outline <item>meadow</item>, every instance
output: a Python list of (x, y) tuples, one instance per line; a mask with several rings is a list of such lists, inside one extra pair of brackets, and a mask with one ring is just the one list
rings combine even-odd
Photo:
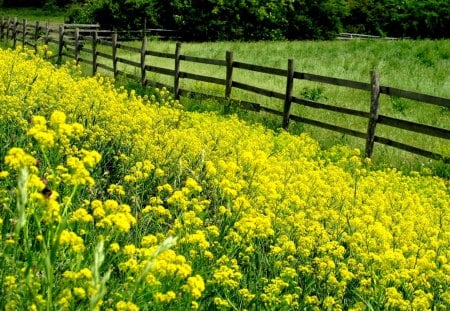
[(282, 130), (275, 131), (259, 124), (250, 124), (233, 115), (226, 116), (211, 112), (187, 111), (164, 89), (155, 90), (152, 96), (140, 96), (102, 76), (86, 77), (71, 63), (57, 67), (26, 50), (0, 50), (0, 226), (1, 231), (0, 248), (0, 304), (7, 310), (384, 310), (447, 310), (450, 306), (450, 181), (432, 175), (430, 169), (404, 174), (394, 169), (378, 169), (356, 149), (340, 146), (323, 149), (307, 134), (294, 135)]
[[(390, 41), (378, 40), (364, 40), (342, 41), (337, 40), (324, 42), (305, 41), (301, 42), (249, 42), (182, 43), (182, 54), (224, 60), (226, 50), (233, 51), (234, 60), (286, 70), (288, 58), (295, 59), (295, 70), (309, 73), (364, 82), (369, 82), (371, 69), (380, 72), (381, 84), (431, 95), (450, 98), (450, 50), (448, 40), (435, 41), (427, 40), (420, 41), (406, 40)], [(294, 96), (331, 104), (336, 106), (368, 111), (371, 97), (368, 92), (306, 81), (295, 81), (294, 86)], [(411, 121), (449, 129), (450, 113), (449, 109), (382, 95), (380, 113)], [(411, 132), (379, 126), (377, 132), (384, 136), (442, 154), (447, 154), (450, 149), (447, 139), (431, 139)], [(320, 142), (322, 147), (328, 148), (337, 144), (345, 144), (357, 148), (364, 149), (364, 140), (303, 124), (291, 122), (291, 133), (306, 132)], [(292, 110), (294, 114), (366, 132), (367, 120), (330, 112), (294, 105)], [(376, 163), (391, 162), (396, 167), (402, 166), (416, 169), (424, 162), (430, 165), (433, 161), (388, 147), (378, 146), (375, 152)], [(233, 73), (234, 80), (278, 92), (284, 93), (286, 86), (286, 78), (237, 69)], [(231, 94), (232, 98), (256, 102), (264, 106), (282, 111), (283, 101), (253, 94), (242, 90), (234, 89)], [(225, 79), (226, 68), (182, 61), (180, 70)], [(279, 117), (262, 113), (257, 114), (231, 107), (231, 112), (249, 121), (260, 122), (274, 129), (281, 127), (281, 121)], [(182, 102), (188, 110), (203, 111), (229, 111), (230, 107), (207, 99), (198, 98), (194, 100), (183, 98)], [(181, 83), (181, 88), (219, 96), (224, 96), (224, 87), (197, 81), (183, 79)], [(149, 41), (147, 49), (160, 52), (175, 53), (175, 42)], [(147, 56), (146, 63), (150, 65), (173, 69), (174, 65), (173, 60), (151, 56)], [(152, 73), (147, 73), (148, 80), (173, 85), (173, 77)], [(135, 53), (119, 49), (118, 56), (138, 62), (140, 57)], [(119, 64), (119, 69), (140, 76), (140, 71), (125, 64)], [(102, 52), (111, 53), (110, 48), (101, 46)], [(125, 44), (140, 47), (140, 42), (130, 42)], [(112, 61), (99, 58), (101, 62), (108, 64)], [(139, 88), (138, 84), (131, 84), (134, 88)]]

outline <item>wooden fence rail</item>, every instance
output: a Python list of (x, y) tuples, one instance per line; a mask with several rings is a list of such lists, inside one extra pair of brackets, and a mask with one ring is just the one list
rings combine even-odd
[[(23, 45), (31, 45), (37, 49), (39, 43), (47, 44), (52, 43), (57, 44), (59, 63), (64, 55), (73, 58), (77, 63), (82, 62), (92, 66), (92, 75), (96, 74), (99, 68), (111, 72), (115, 77), (121, 75), (138, 80), (144, 85), (166, 86), (173, 91), (176, 100), (183, 96), (201, 95), (228, 102), (248, 110), (269, 113), (282, 117), (281, 127), (287, 129), (291, 120), (345, 134), (365, 140), (365, 156), (372, 157), (375, 143), (383, 144), (423, 156), (450, 162), (448, 156), (375, 135), (378, 124), (444, 139), (450, 141), (450, 130), (408, 121), (380, 114), (379, 109), (379, 100), (381, 94), (403, 98), (446, 108), (450, 108), (450, 99), (432, 96), (381, 85), (378, 71), (371, 72), (371, 82), (363, 82), (318, 75), (294, 70), (295, 63), (293, 59), (288, 60), (286, 69), (281, 69), (234, 61), (232, 51), (227, 51), (224, 59), (214, 59), (190, 56), (181, 54), (181, 43), (176, 43), (174, 54), (147, 50), (147, 38), (142, 39), (142, 43), (140, 48), (127, 45), (118, 41), (118, 32), (98, 30), (98, 25), (59, 25), (58, 30), (47, 23), (44, 27), (38, 23), (31, 25), (14, 19), (2, 17), (0, 21), (0, 39), (12, 40), (14, 48), (20, 38)], [(368, 112), (331, 105), (294, 96), (292, 90), (296, 80), (305, 80), (354, 89), (368, 91)], [(292, 104), (334, 112), (355, 117), (367, 119), (367, 131), (364, 132), (292, 114)], [(233, 69), (239, 69), (283, 77), (286, 79), (286, 89), (283, 93), (236, 81)], [(284, 100), (283, 111), (231, 97), (232, 89), (239, 89), (264, 96)], [(180, 79), (190, 79), (225, 86), (224, 96), (214, 96), (180, 88)], [(212, 65), (224, 68), (225, 79), (207, 76), (181, 70), (183, 62)], [(156, 81), (148, 81), (147, 71), (173, 77), (173, 85), (164, 85)], [(147, 56), (169, 59), (174, 61), (172, 69), (165, 68), (148, 64)], [(118, 69), (118, 63), (136, 68), (136, 71), (140, 72), (139, 76)], [(118, 56), (118, 50), (124, 50), (136, 54), (137, 61)], [(111, 54), (99, 51), (101, 45), (111, 47)], [(89, 55), (89, 60), (81, 56), (81, 51)], [(92, 48), (87, 48), (84, 44), (89, 44)]]

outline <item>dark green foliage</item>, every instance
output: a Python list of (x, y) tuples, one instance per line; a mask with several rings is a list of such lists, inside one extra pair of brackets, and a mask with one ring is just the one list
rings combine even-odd
[(365, 0), (361, 1), (353, 0), (348, 0), (351, 14), (344, 19), (344, 23), (348, 31), (378, 35), (384, 35), (396, 37), (429, 38), (446, 38), (450, 37), (450, 2), (447, 0), (405, 0), (401, 1), (395, 0)]
[(103, 28), (124, 30), (148, 28), (178, 29), (186, 40), (193, 41), (235, 40), (332, 39), (340, 31), (395, 37), (428, 38), (450, 38), (450, 1), (445, 0), (277, 0), (0, 0), (4, 7), (10, 6), (69, 7), (69, 22), (99, 22)]
[(316, 0), (310, 1), (302, 0), (302, 1), (293, 1), (291, 8), (288, 12), (288, 28), (285, 36), (289, 39), (330, 39), (335, 37), (338, 32), (342, 30), (341, 20), (349, 14), (349, 9), (345, 0)]
[(87, 0), (85, 4), (72, 6), (69, 16), (69, 22), (96, 22), (100, 24), (102, 29), (109, 29), (132, 30), (141, 29), (146, 26), (151, 27), (159, 26), (157, 20), (156, 13), (154, 7), (156, 1), (148, 0)]

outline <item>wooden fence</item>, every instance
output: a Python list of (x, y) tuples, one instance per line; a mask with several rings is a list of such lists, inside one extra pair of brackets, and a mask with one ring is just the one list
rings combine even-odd
[[(376, 129), (379, 124), (443, 139), (450, 140), (450, 130), (391, 117), (379, 113), (379, 99), (381, 94), (403, 98), (450, 109), (450, 99), (432, 96), (381, 85), (379, 75), (376, 71), (371, 72), (371, 82), (361, 82), (295, 71), (293, 58), (288, 60), (287, 69), (281, 69), (241, 62), (233, 60), (233, 52), (227, 50), (225, 59), (214, 59), (190, 56), (181, 54), (181, 43), (176, 44), (174, 53), (164, 53), (147, 49), (147, 36), (143, 38), (139, 48), (124, 44), (118, 40), (118, 34), (99, 30), (98, 25), (59, 25), (58, 30), (48, 26), (42, 27), (37, 23), (32, 27), (24, 21), (20, 23), (15, 19), (2, 19), (0, 27), (0, 39), (11, 39), (14, 47), (19, 37), (23, 45), (27, 44), (36, 48), (40, 39), (44, 44), (55, 43), (58, 47), (58, 61), (65, 55), (74, 58), (77, 63), (81, 62), (92, 66), (92, 74), (96, 74), (99, 67), (110, 72), (116, 77), (120, 75), (140, 81), (144, 86), (150, 83), (159, 86), (166, 86), (173, 91), (175, 98), (197, 94), (220, 100), (225, 100), (242, 108), (258, 112), (265, 112), (280, 116), (282, 120), (282, 127), (287, 129), (291, 120), (345, 134), (365, 140), (365, 156), (372, 157), (375, 142), (430, 158), (442, 160), (449, 164), (448, 155), (444, 155), (376, 135)], [(363, 111), (331, 105), (293, 96), (293, 87), (296, 80), (305, 80), (354, 89), (368, 91), (368, 111)], [(367, 119), (367, 131), (363, 132), (292, 114), (291, 109), (293, 104), (325, 110)], [(234, 68), (285, 77), (286, 81), (286, 89), (284, 93), (272, 91), (256, 86), (236, 81), (233, 76)], [(238, 89), (284, 101), (283, 110), (278, 110), (255, 103), (231, 97), (232, 89)], [(225, 90), (223, 96), (214, 96), (180, 88), (180, 79), (189, 79), (224, 86)], [(196, 74), (181, 70), (181, 61), (222, 67), (226, 74), (224, 79)], [(147, 64), (146, 56), (151, 56), (173, 60), (173, 69), (169, 69)], [(173, 77), (173, 85), (170, 86), (147, 80), (147, 72)], [(132, 60), (117, 56), (119, 49), (138, 54), (140, 61)], [(119, 63), (134, 67), (140, 72), (139, 76), (118, 69)], [(99, 50), (100, 45), (111, 47), (111, 54), (105, 53)], [(98, 56), (108, 60), (108, 64), (99, 61)], [(81, 51), (86, 55), (90, 55), (89, 59), (81, 57)], [(64, 49), (71, 54), (63, 53)], [(86, 48), (88, 42), (91, 48)]]
[(362, 34), (350, 33), (339, 33), (339, 36), (338, 34), (337, 39), (345, 40), (358, 39), (362, 39), (381, 40), (392, 40), (409, 39), (406, 37), (401, 38), (391, 37), (386, 37), (371, 35)]

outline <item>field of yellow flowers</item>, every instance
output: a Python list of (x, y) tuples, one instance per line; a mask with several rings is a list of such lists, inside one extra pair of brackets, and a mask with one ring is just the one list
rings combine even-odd
[(450, 306), (450, 188), (448, 180), (412, 173), (405, 176), (394, 169), (374, 170), (368, 160), (361, 160), (359, 151), (337, 146), (324, 152), (308, 135), (294, 136), (282, 131), (274, 132), (257, 125), (250, 126), (232, 116), (186, 112), (163, 88), (154, 96), (142, 98), (122, 88), (115, 88), (110, 80), (100, 77), (84, 77), (70, 64), (58, 68), (32, 53), (20, 50), (0, 50), (0, 283), (0, 306), (7, 310), (379, 310), (448, 310)]

